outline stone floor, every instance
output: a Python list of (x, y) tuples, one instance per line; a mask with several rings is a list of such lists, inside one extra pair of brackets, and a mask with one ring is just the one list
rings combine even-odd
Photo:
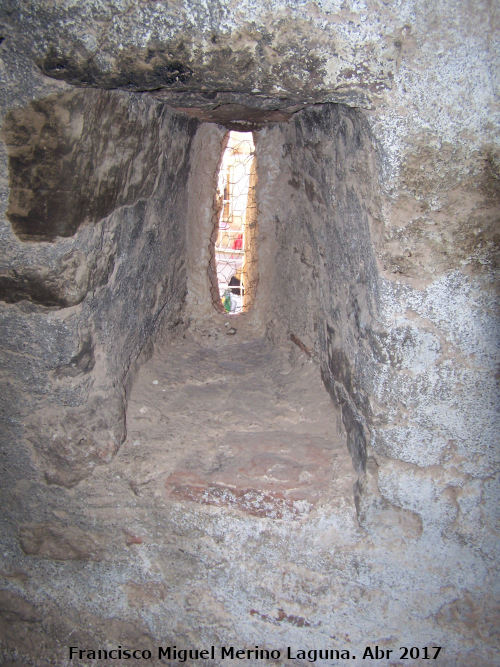
[[(138, 487), (152, 485), (171, 499), (225, 507), (232, 510), (275, 519), (295, 519), (308, 515), (319, 504), (335, 497), (342, 500), (354, 515), (352, 496), (354, 474), (347, 450), (337, 431), (338, 413), (321, 383), (317, 367), (305, 354), (289, 349), (288, 354), (278, 353), (266, 340), (240, 341), (228, 335), (225, 343), (215, 348), (207, 348), (192, 340), (180, 340), (156, 352), (154, 358), (142, 368), (130, 397), (127, 421), (129, 436), (119, 455), (122, 460), (136, 461), (139, 446), (143, 462), (142, 474), (134, 475)], [(155, 463), (154, 470), (146, 469), (153, 459)]]

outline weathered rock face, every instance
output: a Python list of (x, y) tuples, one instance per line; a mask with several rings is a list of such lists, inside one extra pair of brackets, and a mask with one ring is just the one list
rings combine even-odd
[[(139, 100), (122, 93), (70, 91), (15, 110), (8, 115), (2, 130), (9, 157), (9, 207), (6, 214), (16, 235), (37, 245), (18, 243), (4, 261), (0, 282), (5, 309), (2, 320), (7, 348), (7, 363), (14, 369), (8, 394), (25, 414), (25, 437), (39, 458), (49, 481), (72, 486), (100, 462), (109, 461), (125, 435), (124, 400), (126, 374), (157, 329), (168, 300), (167, 320), (176, 320), (185, 289), (182, 265), (183, 232), (179, 222), (187, 205), (183, 189), (188, 167), (188, 148), (197, 121), (178, 118), (151, 100)], [(29, 353), (29, 361), (20, 368), (16, 361), (20, 349)], [(12, 311), (14, 303), (20, 303), (21, 311)]]
[(159, 123), (155, 122), (158, 109), (154, 104), (138, 106), (127, 96), (91, 91), (84, 95), (76, 91), (32, 103), (25, 109), (13, 111), (7, 115), (3, 128), (3, 136), (9, 155), (10, 196), (7, 216), (16, 234), (23, 240), (52, 241), (58, 236), (72, 236), (83, 222), (97, 222), (108, 216), (115, 208), (135, 203), (138, 199), (147, 199), (153, 192), (158, 170), (150, 167), (159, 164)]
[[(495, 527), (498, 414), (498, 299), (493, 287), (497, 265), (499, 166), (494, 100), (493, 6), (488, 1), (390, 2), (386, 1), (143, 3), (132, 0), (73, 2), (5, 0), (0, 17), (1, 134), (0, 151), (0, 296), (2, 465), (3, 551), (0, 636), (4, 660), (67, 662), (66, 636), (84, 645), (233, 644), (320, 648), (334, 640), (358, 652), (365, 642), (386, 646), (442, 644), (441, 665), (495, 664), (495, 595), (498, 555)], [(171, 421), (191, 427), (190, 407), (176, 403), (176, 373), (165, 373), (172, 414), (165, 414), (146, 391), (129, 419), (142, 438), (126, 438), (126, 406), (137, 367), (149, 357), (156, 337), (181, 323), (216, 347), (226, 340), (225, 320), (213, 309), (207, 268), (214, 222), (215, 183), (226, 127), (256, 130), (259, 286), (253, 308), (238, 319), (237, 335), (261, 336), (315, 365), (340, 413), (341, 430), (355, 469), (354, 506), (343, 491), (334, 503), (328, 444), (300, 431), (285, 441), (255, 427), (251, 405), (244, 407), (251, 427), (239, 439), (219, 437), (215, 399), (228, 376), (252, 372), (251, 368), (217, 362), (215, 372), (202, 352), (199, 370), (178, 393), (206, 410), (210, 446), (171, 433)], [(280, 459), (285, 482), (268, 481), (266, 461)], [(276, 420), (300, 430), (301, 418), (277, 411)], [(265, 389), (279, 408), (285, 385)], [(156, 413), (155, 428), (140, 426)]]
[[(325, 105), (317, 109), (301, 112), (295, 121), (279, 131), (264, 131), (258, 144), (261, 160), (273, 159), (280, 162), (272, 188), (265, 184), (264, 201), (261, 206), (272, 212), (277, 248), (274, 277), (275, 285), (274, 324), (279, 330), (286, 322), (285, 336), (293, 335), (320, 354), (325, 382), (342, 406), (344, 425), (348, 434), (348, 444), (356, 469), (361, 472), (366, 466), (367, 433), (364, 426), (371, 418), (364, 380), (374, 362), (367, 331), (374, 326), (378, 312), (378, 273), (370, 229), (378, 223), (380, 214), (380, 199), (373, 139), (368, 124), (359, 112), (340, 105)], [(299, 274), (300, 280), (292, 280)]]
[[(340, 3), (331, 3), (323, 10), (317, 5), (258, 2), (251, 0), (232, 7), (180, 2), (163, 13), (154, 5), (126, 2), (119, 5), (87, 5), (77, 10), (69, 1), (56, 8), (45, 2), (35, 3), (27, 8), (12, 2), (11, 15), (32, 29), (34, 37), (29, 46), (31, 55), (43, 72), (49, 76), (75, 85), (142, 91), (160, 91), (165, 95), (183, 93), (182, 99), (198, 99), (201, 106), (217, 106), (221, 92), (251, 94), (254, 107), (257, 94), (263, 105), (277, 108), (319, 101), (368, 101), (367, 93), (377, 93), (391, 88), (404, 40), (401, 29), (395, 32), (391, 20), (396, 18), (392, 9), (381, 4), (375, 25)], [(360, 42), (375, 34), (380, 43), (374, 55), (369, 48), (353, 49), (352, 38), (355, 34)], [(365, 63), (369, 52), (372, 63)], [(234, 82), (228, 92), (227, 82)]]
[[(496, 355), (496, 325), (491, 317), (495, 295), (486, 287), (492, 256), (482, 264), (471, 259), (466, 276), (457, 270), (448, 271), (431, 283), (424, 278), (439, 271), (434, 264), (422, 268), (418, 257), (409, 256), (408, 282), (403, 282), (401, 267), (396, 280), (383, 262), (390, 242), (381, 231), (384, 198), (377, 177), (378, 164), (374, 139), (368, 123), (360, 112), (337, 105), (298, 114), (294, 123), (262, 131), (257, 145), (260, 168), (268, 171), (260, 178), (260, 209), (271, 212), (276, 236), (273, 292), (269, 320), (275, 336), (296, 337), (318, 354), (325, 384), (340, 405), (349, 448), (359, 479), (356, 488), (359, 521), (369, 530), (385, 524), (389, 515), (394, 525), (399, 521), (410, 530), (436, 532), (448, 532), (459, 517), (454, 494), (471, 493), (480, 477), (488, 487), (495, 459), (491, 445), (495, 440), (494, 359)], [(493, 217), (488, 194), (483, 198), (485, 228)], [(473, 404), (480, 393), (482, 406), (480, 420)], [(495, 528), (486, 518), (482, 540)], [(420, 290), (411, 277), (421, 275)], [(449, 257), (445, 243), (441, 252)], [(421, 497), (425, 487), (428, 501)]]

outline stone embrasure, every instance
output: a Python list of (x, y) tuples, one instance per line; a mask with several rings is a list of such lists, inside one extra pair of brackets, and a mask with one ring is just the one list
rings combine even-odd
[[(86, 647), (173, 645), (348, 648), (360, 666), (366, 645), (393, 649), (441, 646), (438, 666), (496, 665), (498, 453), (498, 297), (495, 288), (498, 236), (499, 155), (495, 92), (494, 7), (488, 0), (391, 3), (377, 0), (186, 2), (5, 0), (0, 10), (1, 143), (0, 148), (0, 340), (1, 505), (0, 663), (66, 665), (68, 641)], [(253, 309), (230, 322), (212, 306), (208, 265), (216, 211), (215, 188), (226, 129), (253, 130), (257, 156), (256, 227), (259, 285)]]

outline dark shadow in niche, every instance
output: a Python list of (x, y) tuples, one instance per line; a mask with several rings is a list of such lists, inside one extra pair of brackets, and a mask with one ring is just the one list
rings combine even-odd
[(49, 284), (42, 278), (37, 276), (23, 275), (18, 275), (13, 272), (11, 274), (0, 276), (0, 300), (9, 303), (16, 303), (22, 301), (28, 301), (49, 307), (55, 307), (62, 308), (77, 304), (83, 300), (85, 294), (81, 294), (77, 299), (70, 300), (59, 285), (53, 284)]
[[(152, 91), (185, 83), (191, 79), (193, 71), (182, 59), (173, 57), (169, 49), (162, 48), (130, 49), (118, 55), (116, 65), (111, 71), (104, 71), (99, 68), (93, 55), (84, 53), (66, 52), (58, 45), (51, 44), (43, 57), (39, 59), (37, 63), (40, 69), (45, 75), (58, 80), (62, 80), (77, 86), (86, 86), (107, 89), (119, 89), (135, 91)], [(181, 47), (180, 54), (184, 55)]]
[(123, 93), (92, 90), (85, 90), (56, 95), (30, 103), (26, 108), (12, 110), (6, 117), (1, 134), (8, 150), (10, 195), (7, 216), (16, 235), (22, 240), (53, 241), (58, 237), (72, 236), (83, 222), (96, 222), (106, 217), (117, 207), (134, 204), (140, 199), (147, 199), (153, 192), (160, 160), (159, 135), (161, 119), (157, 114), (159, 103), (142, 101)]
[(80, 349), (76, 355), (70, 359), (68, 364), (57, 367), (54, 372), (54, 376), (59, 379), (61, 378), (68, 377), (72, 378), (84, 374), (86, 374), (93, 370), (95, 363), (94, 346), (90, 334), (87, 335), (83, 340)]
[(50, 265), (45, 265), (37, 263), (19, 265), (0, 273), (0, 300), (9, 303), (16, 303), (22, 301), (27, 301), (48, 307), (64, 308), (81, 303), (87, 294), (91, 284), (98, 284), (107, 280), (109, 271), (112, 270), (112, 261), (109, 267), (105, 264), (102, 269), (91, 278), (87, 259), (82, 251), (73, 251), (59, 258)]

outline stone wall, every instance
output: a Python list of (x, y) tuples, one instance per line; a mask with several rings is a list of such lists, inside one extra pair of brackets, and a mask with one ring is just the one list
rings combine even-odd
[[(10, 626), (22, 643), (23, 660), (38, 660), (66, 656), (65, 638), (150, 645), (166, 636), (191, 641), (298, 642), (311, 649), (333, 639), (358, 646), (371, 638), (388, 645), (404, 631), (420, 646), (435, 637), (445, 645), (440, 665), (495, 664), (498, 549), (495, 529), (498, 457), (498, 301), (495, 286), (497, 266), (499, 165), (494, 87), (494, 6), (486, 0), (386, 2), (382, 0), (274, 1), (144, 3), (5, 0), (0, 15), (1, 136), (0, 149), (0, 294), (2, 467), (2, 636), (6, 659), (17, 659)], [(254, 308), (239, 319), (238, 328), (318, 361), (327, 390), (342, 409), (342, 430), (356, 470), (357, 524), (327, 509), (297, 528), (270, 519), (207, 512), (147, 499), (105, 476), (125, 434), (125, 404), (136, 367), (147, 357), (157, 335), (183, 321), (215, 343), (225, 339), (225, 318), (213, 310), (206, 266), (213, 227), (215, 183), (225, 128), (195, 118), (256, 130), (259, 282)], [(146, 526), (151, 541), (142, 548), (140, 527)]]
[(10, 252), (4, 255), (1, 275), (2, 321), (5, 365), (9, 368), (4, 413), (7, 422), (24, 421), (24, 433), (49, 481), (70, 486), (89, 473), (96, 464), (110, 460), (125, 435), (126, 378), (130, 368), (164, 321), (173, 324), (179, 318), (186, 287), (183, 256), (185, 244), (186, 181), (190, 141), (197, 121), (180, 118), (151, 100), (140, 100), (124, 93), (93, 91), (62, 93), (8, 113), (2, 132), (9, 158), (9, 205), (6, 214), (13, 228), (5, 224), (3, 234)]
[(380, 199), (373, 141), (368, 124), (360, 112), (341, 105), (323, 105), (299, 113), (294, 121), (277, 129), (263, 132), (258, 144), (260, 153), (272, 153), (279, 166), (272, 189), (273, 199), (266, 198), (260, 207), (272, 211), (277, 251), (274, 261), (273, 306), (270, 327), (276, 326), (282, 337), (296, 336), (321, 359), (326, 384), (343, 407), (343, 418), (349, 437), (348, 442), (356, 469), (361, 472), (366, 466), (366, 435), (363, 424), (370, 416), (363, 376), (374, 363), (366, 332), (376, 322), (378, 301), (378, 273), (370, 230), (380, 219)]
[[(437, 272), (434, 264), (416, 269), (420, 261), (409, 249), (404, 259), (409, 269), (395, 273), (384, 263), (389, 243), (383, 233), (383, 194), (380, 186), (381, 156), (365, 113), (337, 105), (302, 111), (291, 124), (261, 132), (257, 149), (280, 167), (262, 178), (261, 210), (271, 211), (276, 232), (273, 282), (269, 324), (273, 336), (284, 339), (295, 336), (317, 355), (322, 367), (324, 382), (340, 405), (349, 448), (359, 476), (356, 493), (360, 523), (371, 531), (399, 513), (398, 523), (407, 531), (452, 534), (461, 509), (456, 496), (483, 498), (477, 484), (489, 489), (493, 469), (496, 414), (494, 369), (497, 341), (494, 292), (489, 288), (488, 262), (464, 273), (450, 269), (426, 282), (424, 271)], [(488, 195), (484, 195), (482, 206), (486, 229), (493, 218)], [(485, 517), (476, 537), (480, 544), (494, 528)], [(420, 284), (411, 279), (412, 272), (421, 276)], [(473, 404), (480, 395), (480, 413)]]

